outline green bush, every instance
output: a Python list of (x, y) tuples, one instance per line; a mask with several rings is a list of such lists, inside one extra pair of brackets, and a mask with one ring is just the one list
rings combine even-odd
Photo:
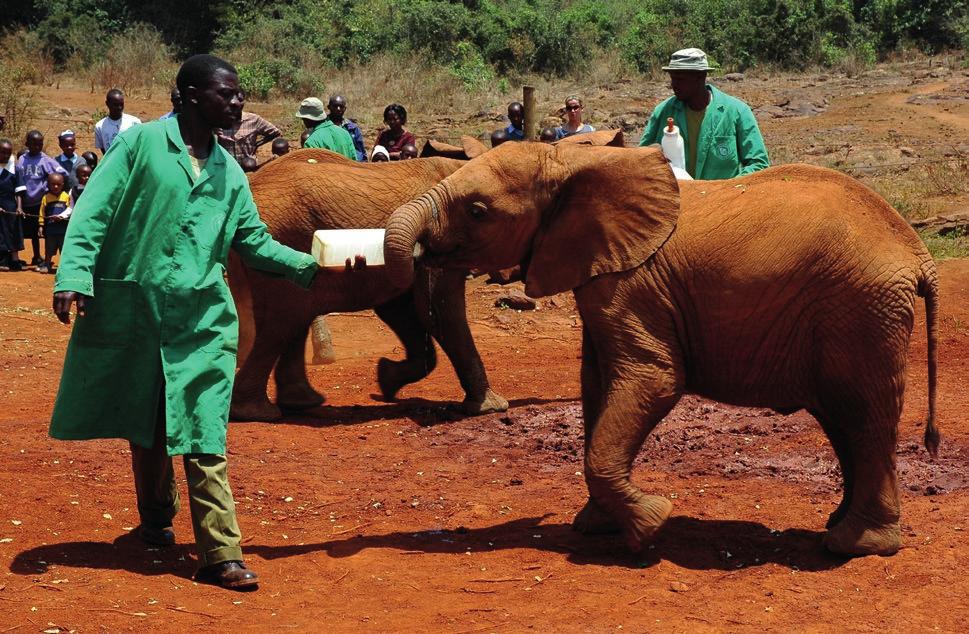
[(648, 10), (644, 10), (637, 13), (634, 17), (629, 31), (619, 40), (619, 47), (622, 58), (642, 73), (654, 72), (668, 62), (671, 52), (676, 48), (676, 44), (673, 40), (673, 33), (666, 25), (660, 16)]
[(245, 92), (247, 96), (254, 97), (261, 100), (265, 100), (275, 85), (274, 79), (268, 68), (266, 63), (262, 61), (258, 61), (250, 64), (244, 63), (236, 65), (238, 73), (240, 86)]
[[(786, 69), (821, 64), (845, 69), (861, 67), (901, 46), (916, 46), (930, 52), (969, 45), (969, 0), (641, 0), (635, 3), (624, 0), (281, 0), (277, 2), (230, 0), (172, 0), (168, 4), (118, 0), (37, 0), (18, 4), (6, 18), (29, 27), (43, 65), (52, 64), (58, 70), (92, 77), (92, 82), (116, 81), (114, 39), (140, 23), (149, 24), (165, 56), (211, 49), (238, 64), (252, 95), (319, 93), (326, 70), (391, 56), (404, 61), (416, 55), (453, 71), (465, 85), (477, 84), (491, 73), (514, 80), (526, 73), (573, 76), (586, 72), (599, 59), (618, 59), (643, 72), (654, 72), (676, 48), (701, 47), (728, 71), (766, 62)], [(134, 56), (146, 60), (144, 51)]]
[(456, 78), (461, 81), (466, 90), (470, 92), (477, 90), (494, 81), (495, 77), (494, 72), (474, 46), (468, 42), (460, 42), (456, 47), (456, 58), (450, 69), (451, 74)]

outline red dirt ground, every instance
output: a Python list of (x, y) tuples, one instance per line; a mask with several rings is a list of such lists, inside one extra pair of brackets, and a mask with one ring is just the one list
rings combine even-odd
[[(468, 297), (473, 331), (495, 389), (513, 402), (506, 414), (462, 419), (446, 403), (460, 400), (461, 390), (445, 359), (429, 379), (405, 389), (398, 404), (376, 401), (375, 362), (380, 355), (400, 356), (397, 340), (371, 313), (330, 316), (338, 362), (311, 370), (311, 381), (329, 397), (325, 406), (277, 424), (233, 423), (229, 431), (231, 474), (249, 564), (262, 576), (256, 593), (238, 594), (193, 583), (194, 551), (187, 511), (175, 519), (180, 545), (167, 551), (147, 548), (127, 534), (138, 522), (126, 443), (117, 440), (67, 443), (48, 439), (46, 432), (69, 332), (48, 312), (52, 277), (33, 273), (0, 273), (0, 453), (0, 633), (54, 631), (274, 630), (487, 632), (538, 629), (558, 631), (965, 631), (969, 610), (969, 543), (969, 394), (969, 259), (942, 262), (939, 419), (945, 437), (940, 460), (931, 463), (920, 443), (927, 403), (924, 315), (919, 316), (910, 351), (908, 391), (899, 442), (905, 548), (893, 557), (846, 560), (826, 553), (820, 541), (826, 517), (841, 497), (834, 455), (815, 422), (803, 413), (787, 416), (686, 398), (646, 443), (633, 476), (643, 488), (674, 498), (675, 515), (643, 556), (631, 556), (616, 537), (583, 538), (568, 527), (587, 495), (582, 478), (578, 389), (579, 321), (570, 295), (542, 300), (539, 311), (522, 313), (492, 308), (500, 289), (475, 280)], [(764, 125), (771, 134), (786, 134), (799, 146), (812, 142), (795, 132), (852, 121), (875, 135), (904, 122), (917, 109), (903, 98), (925, 88), (888, 85), (889, 98), (867, 100), (856, 92), (836, 98), (815, 123), (784, 118)], [(52, 101), (97, 107), (93, 95), (49, 92)], [(948, 120), (925, 133), (934, 140), (950, 133)], [(955, 127), (967, 129), (964, 102)]]
[(840, 497), (834, 457), (817, 425), (802, 412), (788, 417), (686, 398), (648, 442), (634, 473), (640, 485), (675, 499), (675, 515), (645, 556), (630, 556), (616, 537), (586, 538), (570, 531), (569, 521), (584, 501), (578, 411), (578, 321), (571, 298), (557, 295), (531, 314), (491, 308), (500, 288), (474, 283), (470, 294), (473, 330), (495, 387), (514, 403), (507, 414), (461, 419), (440, 402), (460, 398), (459, 386), (446, 362), (428, 380), (406, 389), (402, 403), (375, 402), (374, 359), (397, 350), (391, 333), (370, 313), (331, 316), (338, 363), (312, 369), (312, 382), (327, 392), (328, 404), (279, 424), (233, 423), (229, 433), (231, 472), (249, 562), (264, 579), (258, 593), (234, 594), (190, 581), (195, 567), (188, 513), (175, 518), (180, 544), (170, 551), (147, 548), (127, 534), (138, 522), (124, 441), (60, 442), (47, 439), (46, 430), (68, 333), (46, 310), (53, 277), (33, 273), (3, 274), (0, 290), (3, 388), (0, 494), (0, 631), (78, 630), (273, 629), (488, 631), (554, 627), (560, 631), (773, 629), (960, 630), (965, 624), (969, 551), (965, 541), (969, 508), (969, 426), (964, 376), (969, 368), (969, 261), (953, 260), (942, 263), (940, 419), (945, 437), (942, 459), (931, 464), (919, 443), (926, 407), (924, 321), (917, 324), (910, 351), (909, 392), (900, 432), (899, 459), (902, 474), (904, 549), (893, 557), (847, 560), (827, 554), (820, 544), (824, 521)]

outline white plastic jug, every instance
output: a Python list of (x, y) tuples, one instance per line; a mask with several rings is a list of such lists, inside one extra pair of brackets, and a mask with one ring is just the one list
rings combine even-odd
[[(385, 229), (346, 229), (344, 230), (321, 230), (314, 232), (311, 253), (320, 266), (331, 268), (344, 268), (347, 257), (352, 261), (355, 255), (362, 255), (366, 257), (367, 266), (381, 266), (385, 264), (383, 246)], [(418, 243), (415, 247), (415, 258), (421, 254), (421, 247)]]
[(684, 142), (678, 128), (674, 123), (673, 118), (668, 118), (667, 122), (667, 126), (664, 130), (664, 135), (661, 144), (662, 151), (673, 167), (685, 170), (685, 155)]

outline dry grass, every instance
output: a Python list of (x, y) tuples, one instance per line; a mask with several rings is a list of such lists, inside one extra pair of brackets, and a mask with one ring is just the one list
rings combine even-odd
[(97, 88), (103, 89), (120, 88), (128, 94), (139, 93), (150, 100), (155, 90), (164, 92), (172, 85), (178, 66), (172, 59), (171, 53), (157, 31), (144, 25), (137, 25), (127, 31), (113, 37), (106, 57), (87, 70), (86, 78), (93, 93)]
[(911, 221), (946, 213), (952, 209), (944, 198), (960, 197), (969, 194), (969, 157), (955, 157), (948, 161), (923, 163), (903, 172), (893, 173), (862, 179), (871, 187), (885, 198), (902, 216)]

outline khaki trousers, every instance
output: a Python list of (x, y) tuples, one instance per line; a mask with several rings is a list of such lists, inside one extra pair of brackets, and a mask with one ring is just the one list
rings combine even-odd
[[(227, 461), (225, 455), (207, 454), (187, 454), (182, 457), (187, 483), (192, 522), (199, 562), (202, 567), (233, 560), (242, 561), (241, 536), (236, 517), (234, 503), (227, 475)], [(142, 524), (157, 528), (169, 527), (180, 506), (179, 493), (175, 482), (172, 459), (167, 453), (163, 392), (152, 448), (145, 448), (131, 443), (132, 465), (139, 512)]]

